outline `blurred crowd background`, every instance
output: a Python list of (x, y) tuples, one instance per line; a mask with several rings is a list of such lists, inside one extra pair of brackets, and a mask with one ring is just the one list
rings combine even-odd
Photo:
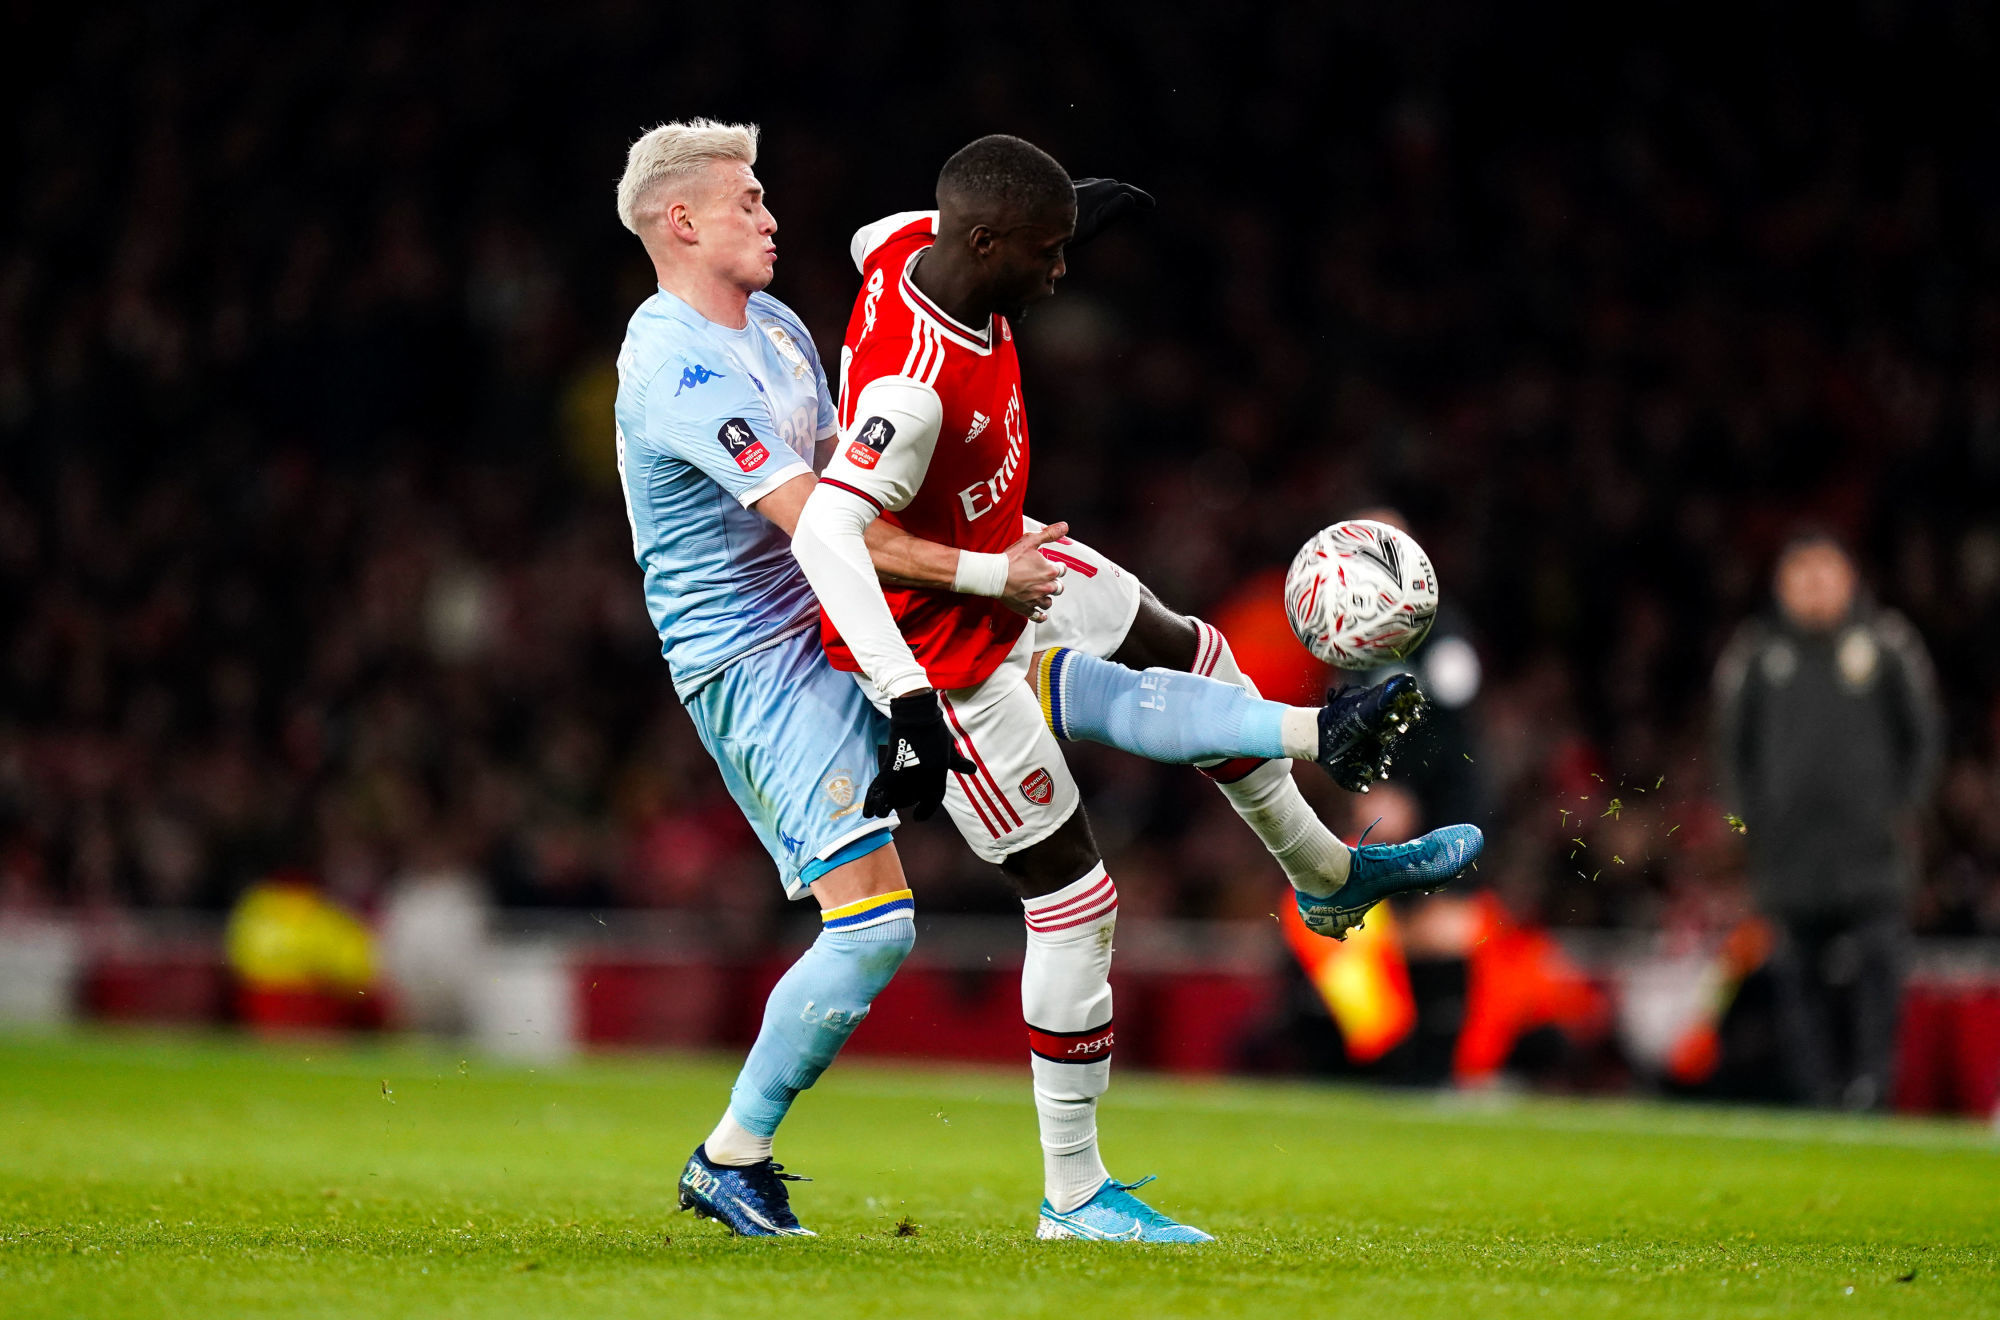
[[(1918, 814), (1917, 931), (2000, 932), (2000, 168), (1991, 82), (2000, 18), (1975, 2), (1683, 8), (1649, 31), (1599, 6), (1285, 5), (1166, 22), (1152, 5), (893, 8), (774, 2), (737, 17), (615, 1), (564, 5), (10, 5), (0, 220), (0, 910), (224, 909), (256, 877), (298, 871), (363, 913), (418, 876), (460, 875), (510, 908), (726, 908), (774, 919), (782, 896), (667, 685), (612, 473), (612, 358), (651, 272), (611, 205), (626, 145), (646, 125), (695, 113), (759, 121), (781, 257), (774, 287), (835, 354), (854, 288), (847, 236), (881, 213), (924, 206), (942, 159), (981, 132), (1019, 132), (1080, 174), (1113, 174), (1152, 190), (1160, 207), (1077, 255), (1059, 296), (1020, 327), (1035, 453), (1029, 509), (1120, 559), (1170, 603), (1246, 636), (1281, 627), (1270, 577), (1314, 529), (1366, 507), (1395, 506), (1437, 561), (1455, 641), (1450, 726), (1413, 787), (1353, 801), (1315, 782), (1315, 799), (1349, 831), (1478, 819), (1495, 840), (1479, 876), (1518, 919), (1559, 926), (1726, 929), (1746, 907), (1743, 848), (1711, 749), (1711, 675), (1733, 629), (1767, 607), (1776, 552), (1808, 520), (1851, 546), (1869, 594), (1908, 618), (1935, 661), (1947, 718), (1941, 793)], [(1256, 916), (1280, 877), (1211, 788), (1192, 774), (1079, 748), (1086, 799), (1132, 915)], [(936, 823), (901, 836), (929, 912), (1011, 910), (1006, 889)]]

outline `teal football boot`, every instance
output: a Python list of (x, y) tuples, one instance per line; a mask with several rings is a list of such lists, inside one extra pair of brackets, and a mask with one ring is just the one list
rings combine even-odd
[(1447, 826), (1405, 843), (1355, 846), (1347, 882), (1330, 896), (1318, 897), (1294, 891), (1300, 915), (1310, 930), (1327, 937), (1342, 941), (1350, 930), (1361, 925), (1368, 910), (1384, 899), (1403, 894), (1435, 890), (1461, 875), (1477, 858), (1483, 847), (1483, 832), (1476, 826), (1464, 824)]
[(1042, 1204), (1036, 1237), (1042, 1240), (1072, 1239), (1111, 1242), (1206, 1243), (1216, 1239), (1199, 1229), (1171, 1220), (1132, 1194), (1133, 1190), (1153, 1180), (1153, 1174), (1127, 1185), (1109, 1178), (1085, 1204), (1069, 1212), (1056, 1212), (1046, 1198)]

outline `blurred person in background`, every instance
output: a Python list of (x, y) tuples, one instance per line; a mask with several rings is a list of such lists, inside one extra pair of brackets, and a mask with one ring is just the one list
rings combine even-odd
[(1781, 1043), (1792, 1093), (1805, 1104), (1869, 1109), (1886, 1101), (1906, 951), (1909, 897), (1915, 880), (1915, 817), (1930, 801), (1941, 756), (1942, 714), (1929, 656), (1909, 622), (1867, 599), (1849, 553), (1829, 534), (1807, 531), (1783, 548), (1774, 577), (1775, 613), (1744, 623), (1724, 652), (1714, 680), (1723, 793), (1745, 828), (1757, 901), (1782, 933), (1774, 961)]
[(379, 1024), (379, 1005), (367, 996), (376, 979), (377, 955), (368, 928), (303, 871), (280, 870), (246, 889), (230, 914), (225, 936), (227, 959), (237, 981), (238, 1014), (252, 1029), (262, 1032), (322, 1031)]
[(413, 864), (391, 882), (379, 916), (377, 940), (379, 962), (394, 996), (395, 1020), (405, 1026), (431, 1034), (454, 1035), (466, 1031), (472, 1021), (472, 1002), (491, 947), (492, 904), (480, 877), (446, 844), (425, 839), (413, 846)]

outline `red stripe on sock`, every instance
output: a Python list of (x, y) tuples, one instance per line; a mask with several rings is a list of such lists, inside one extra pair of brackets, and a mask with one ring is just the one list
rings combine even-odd
[(1047, 924), (1028, 923), (1031, 931), (1037, 934), (1049, 934), (1095, 923), (1115, 913), (1117, 909), (1117, 902), (1113, 900), (1096, 909), (1080, 914), (1069, 920), (1060, 920)]
[(1052, 1061), (1070, 1063), (1087, 1063), (1108, 1060), (1111, 1056), (1115, 1037), (1113, 1022), (1107, 1022), (1100, 1027), (1076, 1033), (1047, 1032), (1027, 1023), (1031, 1053)]
[(1107, 896), (1115, 901), (1115, 884), (1107, 874), (1083, 892), (1057, 903), (1050, 904), (1046, 895), (1024, 904), (1025, 915), (1031, 920), (1046, 920), (1066, 915), (1086, 905), (1090, 905)]
[(1267, 763), (1267, 758), (1243, 757), (1229, 760), (1213, 766), (1199, 767), (1200, 773), (1221, 784), (1236, 783)]
[(1213, 627), (1197, 619), (1198, 646), (1192, 672), (1201, 676), (1210, 676), (1220, 656), (1219, 635)]

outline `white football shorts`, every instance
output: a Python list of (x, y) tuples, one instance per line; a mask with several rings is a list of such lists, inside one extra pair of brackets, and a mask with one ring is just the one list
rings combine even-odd
[[(1107, 660), (1123, 644), (1139, 608), (1143, 589), (1138, 579), (1086, 544), (1067, 537), (1043, 547), (1043, 554), (1066, 567), (1063, 593), (1055, 597), (1046, 620), (1032, 626), (1036, 632), (1036, 649), (1066, 647)], [(1040, 530), (1045, 524), (1024, 517), (1024, 533)]]
[[(979, 685), (940, 693), (940, 703), (958, 749), (974, 766), (972, 773), (951, 775), (944, 804), (974, 854), (994, 864), (1051, 836), (1078, 808), (1079, 792), (1029, 678), (1035, 653), (1060, 646), (1106, 658), (1122, 644), (1139, 607), (1142, 589), (1136, 579), (1086, 545), (1067, 538), (1043, 548), (1045, 553), (1068, 568), (1046, 621), (1028, 623), (1001, 665)], [(873, 684), (856, 674), (864, 692), (874, 696)], [(1026, 519), (1030, 531), (1043, 525)]]

